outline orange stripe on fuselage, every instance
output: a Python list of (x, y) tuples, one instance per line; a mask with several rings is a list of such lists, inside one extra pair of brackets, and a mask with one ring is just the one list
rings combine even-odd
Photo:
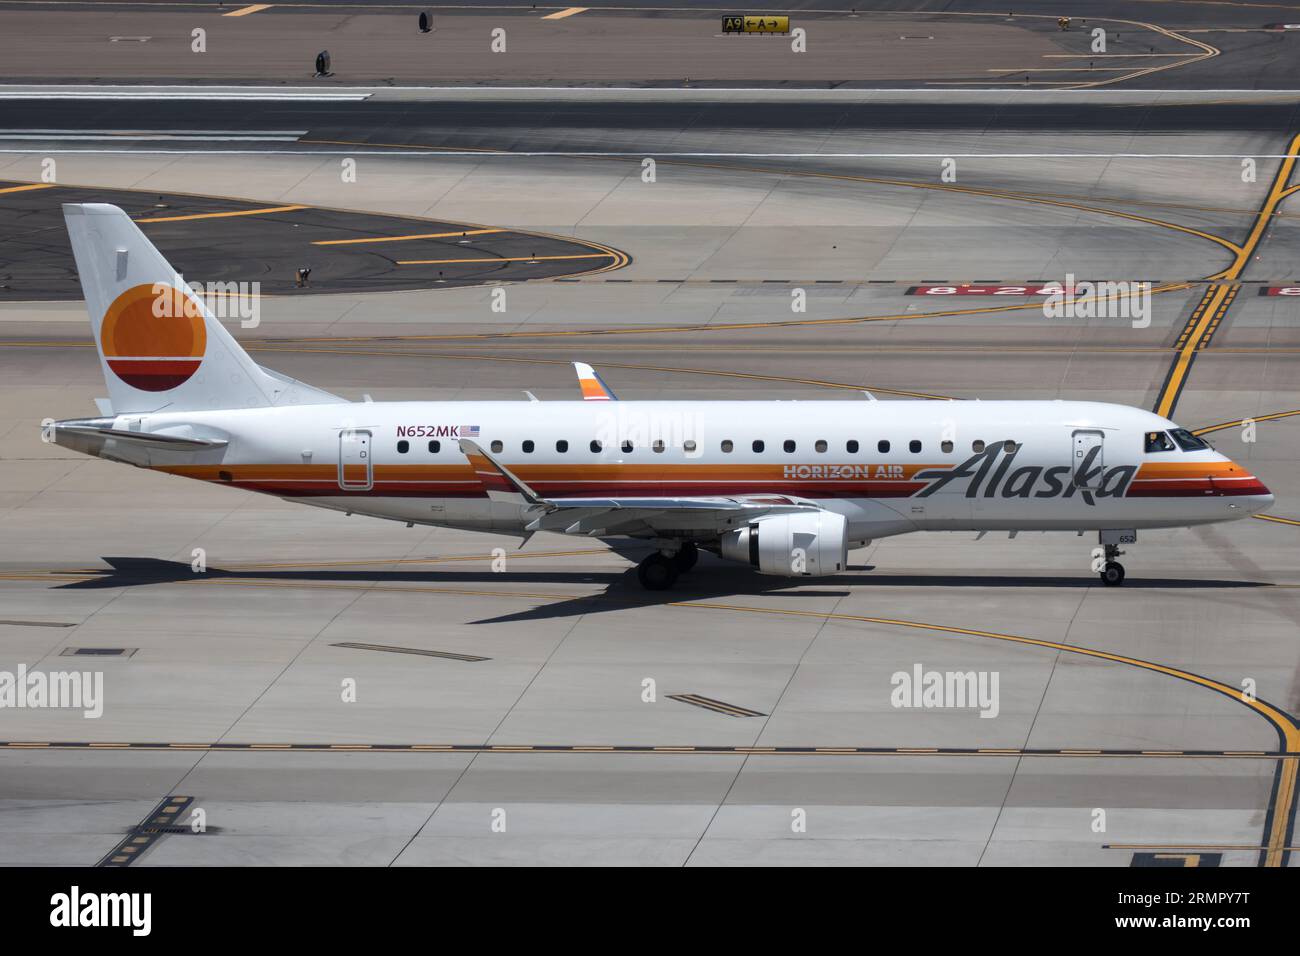
[[(526, 465), (510, 463), (506, 466), (528, 484), (541, 483), (603, 481), (810, 481), (814, 482), (841, 481), (883, 483), (912, 481), (918, 471), (944, 467), (932, 465), (876, 465), (807, 463), (719, 464), (610, 463), (572, 465), (566, 464)], [(217, 480), (219, 471), (229, 473), (237, 480), (257, 480), (266, 481), (327, 479), (337, 473), (337, 462), (325, 464), (241, 464), (157, 466), (156, 471), (202, 480)], [(401, 465), (375, 464), (374, 471), (375, 480), (409, 481), (475, 480), (476, 470), (492, 470), (490, 463), (483, 459), (474, 463)], [(836, 468), (845, 469), (836, 474), (827, 469)]]
[(1151, 479), (1201, 478), (1209, 476), (1217, 478), (1242, 477), (1251, 474), (1233, 462), (1201, 461), (1202, 462), (1151, 462), (1142, 464), (1135, 477), (1136, 480)]
[[(919, 471), (946, 467), (925, 464), (839, 465), (832, 463), (616, 463), (510, 464), (509, 468), (541, 494), (555, 498), (599, 495), (629, 497), (669, 495), (700, 496), (779, 494), (815, 498), (907, 498), (927, 488), (928, 480), (915, 478)], [(468, 461), (440, 464), (375, 464), (370, 488), (339, 488), (337, 462), (318, 464), (238, 464), (158, 466), (157, 471), (289, 498), (340, 495), (445, 498), (483, 497), (487, 491), (513, 491), (513, 486), (484, 458), (473, 456)], [(1183, 498), (1204, 495), (1261, 495), (1269, 492), (1258, 480), (1233, 462), (1157, 462), (1143, 464), (1124, 495), (1130, 498)], [(353, 465), (348, 476), (353, 483), (364, 484), (364, 467)], [(642, 449), (641, 457), (655, 454)]]

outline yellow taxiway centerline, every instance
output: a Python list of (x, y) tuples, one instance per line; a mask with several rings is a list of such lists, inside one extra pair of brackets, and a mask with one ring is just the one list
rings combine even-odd
[(612, 253), (596, 253), (590, 254), (514, 257), (482, 257), (416, 260), (397, 260), (398, 265), (420, 265), (471, 263), (493, 264), (511, 262), (531, 262), (601, 258), (611, 257)]
[[(1218, 325), (1231, 302), (1229, 294), (1234, 288), (1225, 284), (1210, 287), (1193, 313), (1195, 321), (1189, 332), (1185, 330), (1180, 350), (1162, 388), (1155, 410), (1158, 415), (1167, 418), (1171, 416), (1195, 355)], [(1300, 145), (1300, 133), (1289, 141), (1286, 158), (1281, 163), (1246, 241), (1240, 246), (1230, 267), (1217, 276), (1230, 281), (1240, 278), (1279, 205), (1288, 194), (1287, 189), (1296, 161), (1295, 151)]]
[(0, 194), (13, 193), (53, 188), (57, 184), (45, 183), (38, 183), (34, 184), (26, 184), (0, 188)]
[(252, 4), (223, 14), (222, 15), (226, 17), (240, 17), (252, 14), (270, 8), (273, 4)]
[(1261, 520), (1300, 527), (1300, 520), (1293, 519), (1266, 514), (1256, 514), (1251, 517)]
[(146, 218), (134, 220), (139, 224), (187, 221), (250, 216), (294, 211), (309, 208), (305, 205), (284, 205), (286, 206), (267, 207), (254, 209), (208, 213), (190, 214), (174, 216)]

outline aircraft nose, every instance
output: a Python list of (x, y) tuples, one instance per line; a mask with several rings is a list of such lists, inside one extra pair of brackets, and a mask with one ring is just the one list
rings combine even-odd
[(1241, 496), (1240, 505), (1252, 515), (1266, 510), (1272, 506), (1275, 500), (1274, 496), (1261, 480), (1248, 470), (1243, 468), (1238, 464), (1234, 463), (1235, 467), (1242, 473), (1243, 477), (1236, 492)]

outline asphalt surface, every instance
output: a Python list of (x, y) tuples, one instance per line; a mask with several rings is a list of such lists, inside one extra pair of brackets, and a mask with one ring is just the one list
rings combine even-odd
[[(807, 34), (807, 53), (795, 53), (787, 37), (720, 37), (720, 16), (734, 10), (670, 4), (643, 7), (595, 4), (580, 8), (484, 4), (449, 7), (321, 3), (300, 5), (0, 4), (0, 50), (10, 79), (40, 81), (199, 82), (428, 85), (863, 87), (1070, 88), (1132, 87), (1158, 89), (1295, 88), (1297, 37), (1265, 26), (1300, 17), (1293, 5), (1138, 3), (1096, 3), (1073, 11), (1053, 2), (1016, 5), (1013, 17), (1005, 7), (981, 3), (859, 5), (830, 3), (782, 7)], [(418, 10), (435, 11), (435, 32), (424, 36), (414, 28)], [(323, 49), (332, 53), (331, 76), (313, 77), (315, 57)], [(498, 53), (490, 48), (491, 31), (508, 25), (506, 49)], [(207, 30), (202, 54), (193, 51), (195, 28)], [(1069, 32), (1056, 27), (1062, 11), (1075, 18)], [(1105, 50), (1094, 49), (1094, 29), (1106, 32)]]
[[(0, 300), (81, 300), (81, 291), (62, 215), (63, 203), (101, 202), (118, 205), (135, 219), (178, 271), (214, 283), (256, 283), (260, 293), (282, 295), (336, 292), (387, 291), (535, 280), (603, 270), (625, 264), (626, 258), (619, 251), (540, 234), (490, 226), (289, 205), (270, 205), (222, 198), (112, 189), (88, 189), (44, 184), (22, 191), (22, 183), (0, 182), (0, 193), (14, 188), (0, 207)], [(308, 269), (305, 284), (296, 274)]]

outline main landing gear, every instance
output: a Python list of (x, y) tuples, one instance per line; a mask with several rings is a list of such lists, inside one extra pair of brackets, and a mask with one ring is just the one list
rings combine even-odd
[(645, 589), (655, 591), (667, 590), (673, 587), (679, 574), (688, 572), (694, 567), (698, 559), (698, 549), (694, 542), (684, 542), (674, 553), (666, 554), (662, 551), (656, 551), (644, 559), (638, 566), (637, 573), (640, 582)]

